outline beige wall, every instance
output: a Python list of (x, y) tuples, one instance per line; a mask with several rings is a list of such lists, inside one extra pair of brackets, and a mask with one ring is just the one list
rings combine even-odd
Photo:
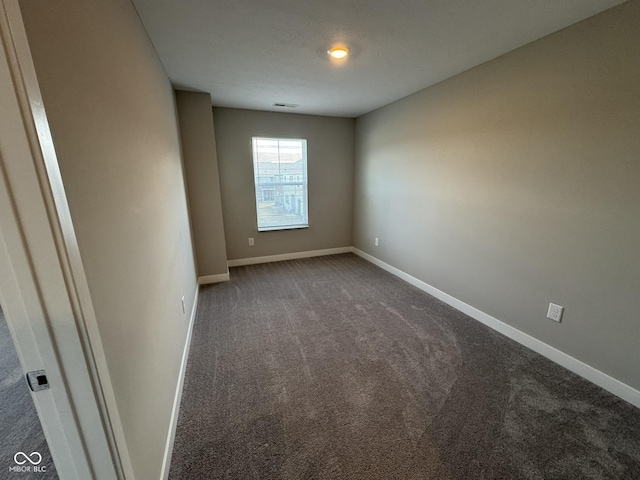
[[(56, 149), (89, 285), (115, 396), (137, 480), (159, 478), (183, 348), (196, 287), (196, 277), (188, 219), (173, 90), (132, 5), (128, 0), (29, 0), (22, 3), (27, 31)], [(181, 299), (184, 295), (188, 314), (182, 314)]]
[[(637, 389), (640, 385), (640, 92), (640, 1), (629, 2), (367, 115), (357, 120), (354, 246), (579, 359)], [(545, 318), (549, 301), (566, 307), (561, 325)], [(379, 248), (372, 245), (375, 236), (380, 238)]]
[(188, 194), (190, 215), (199, 277), (228, 273), (217, 158), (211, 99), (208, 93), (177, 91), (176, 95), (185, 173)]
[[(352, 244), (353, 166), (354, 130), (355, 121), (351, 119), (219, 108), (214, 108), (214, 114), (227, 251), (228, 259), (237, 259), (348, 246)], [(262, 232), (257, 231), (252, 149), (252, 136), (288, 138), (303, 138), (307, 140), (308, 160), (309, 229)], [(248, 237), (255, 237), (255, 247), (248, 246)]]

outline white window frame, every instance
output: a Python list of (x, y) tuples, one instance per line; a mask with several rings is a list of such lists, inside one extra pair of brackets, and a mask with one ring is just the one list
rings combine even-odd
[[(300, 138), (257, 137), (252, 137), (253, 168), (254, 176), (254, 196), (256, 208), (256, 216), (257, 228), (260, 232), (309, 228), (308, 184), (308, 173), (307, 140)], [(301, 142), (302, 146), (302, 157), (304, 168), (304, 174), (302, 175), (287, 173), (287, 172), (270, 175), (272, 179), (271, 183), (264, 181), (265, 176), (261, 177), (257, 168), (258, 162), (258, 156), (257, 143), (262, 140), (282, 142)], [(260, 209), (260, 203), (263, 199), (262, 190), (273, 188), (274, 194), (274, 198), (278, 199), (278, 194), (276, 190), (276, 186), (281, 184), (284, 186), (300, 186), (302, 190), (300, 194), (296, 194), (296, 198), (302, 197), (303, 207), (302, 221), (290, 224), (272, 225), (261, 222)], [(283, 193), (281, 196), (284, 203), (284, 199), (288, 195)], [(278, 153), (278, 160), (280, 163), (280, 153)]]

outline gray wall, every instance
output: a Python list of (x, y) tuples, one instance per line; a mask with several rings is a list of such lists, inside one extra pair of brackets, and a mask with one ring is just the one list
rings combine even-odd
[(190, 215), (199, 276), (218, 275), (228, 273), (217, 158), (211, 99), (208, 93), (176, 91), (176, 97), (184, 163), (184, 168), (188, 194)]
[[(93, 302), (115, 396), (137, 480), (159, 478), (161, 466), (188, 323), (196, 288), (196, 276), (188, 218), (173, 90), (131, 2), (127, 0), (28, 0), (21, 3), (31, 47)], [(188, 313), (183, 315), (180, 301), (184, 295)]]
[[(351, 119), (219, 108), (214, 108), (214, 114), (226, 241), (228, 259), (237, 259), (348, 246), (352, 245), (354, 135), (355, 120)], [(307, 139), (308, 160), (309, 228), (305, 229), (263, 232), (257, 231), (252, 149), (252, 136)], [(248, 237), (255, 237), (255, 246), (248, 247)]]
[[(636, 388), (640, 388), (640, 52), (640, 2), (633, 1), (559, 32), (369, 114), (357, 120), (354, 246)], [(562, 324), (545, 319), (549, 301), (566, 307)], [(379, 248), (372, 244), (375, 236), (380, 238)]]

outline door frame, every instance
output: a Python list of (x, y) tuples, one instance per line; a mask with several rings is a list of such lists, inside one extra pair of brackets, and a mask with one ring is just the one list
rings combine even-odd
[(60, 479), (134, 479), (133, 472), (102, 346), (95, 314), (58, 165), (56, 154), (29, 47), (18, 0), (0, 0), (0, 273), (0, 301), (24, 372), (45, 369), (50, 389), (31, 393)]

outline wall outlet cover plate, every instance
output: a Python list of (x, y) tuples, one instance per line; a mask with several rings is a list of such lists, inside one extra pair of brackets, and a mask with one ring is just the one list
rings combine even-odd
[(550, 303), (547, 315), (547, 319), (548, 318), (557, 322), (561, 321), (564, 308), (564, 307), (561, 306), (556, 304)]

